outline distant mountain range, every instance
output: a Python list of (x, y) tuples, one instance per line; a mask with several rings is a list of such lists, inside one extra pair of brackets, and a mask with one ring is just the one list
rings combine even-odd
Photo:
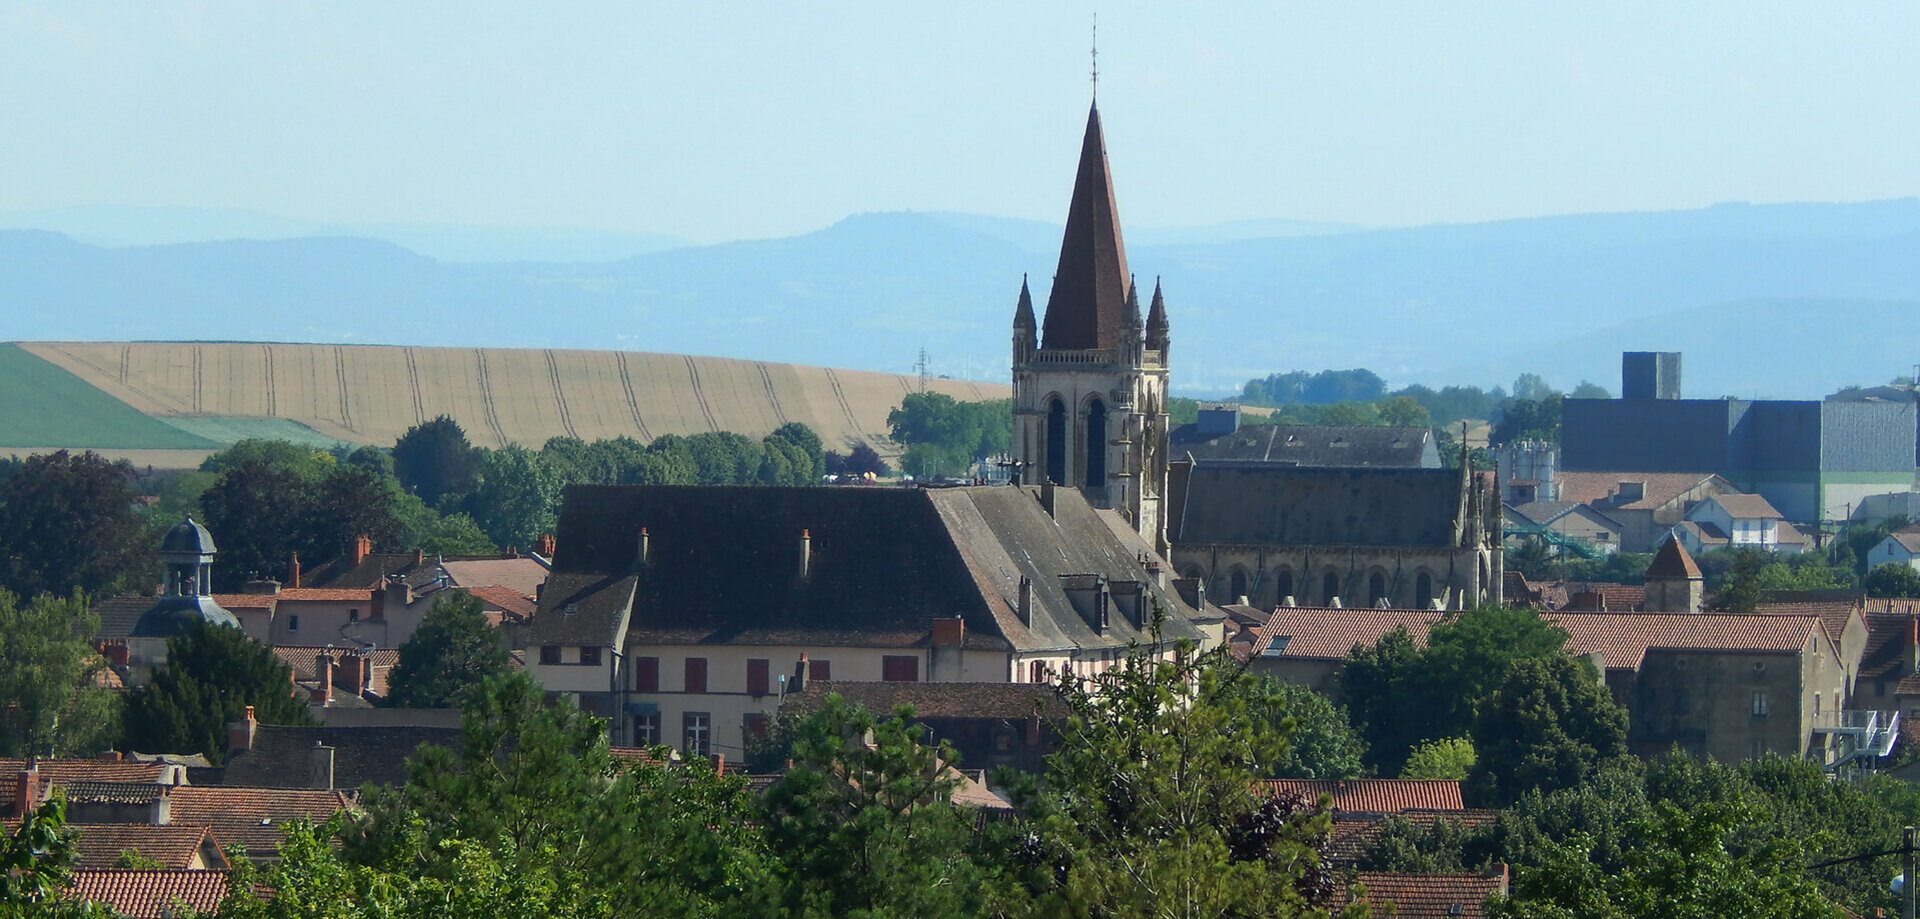
[[(1506, 384), (1526, 370), (1567, 388), (1585, 378), (1617, 391), (1619, 349), (1684, 350), (1686, 394), (1813, 398), (1849, 383), (1874, 384), (1914, 370), (1920, 338), (1907, 330), (1920, 310), (1920, 199), (1850, 204), (1724, 205), (1694, 211), (1583, 215), (1385, 230), (1280, 221), (1170, 230), (1128, 229), (1129, 263), (1144, 285), (1163, 277), (1172, 321), (1175, 391), (1197, 394), (1235, 390), (1244, 380), (1282, 370), (1369, 367), (1391, 382)], [(3, 337), (20, 340), (231, 340), (644, 350), (907, 372), (923, 347), (935, 375), (1005, 380), (1013, 305), (1023, 272), (1043, 306), (1061, 229), (1041, 222), (930, 212), (863, 214), (802, 236), (697, 247), (655, 237), (435, 228), (357, 228), (351, 237), (273, 231), (270, 220), (241, 235), (287, 237), (108, 247), (97, 242), (158, 241), (166, 226), (124, 222), (117, 238), (104, 211), (84, 234), (71, 214), (52, 225), (96, 242), (44, 230), (0, 230), (0, 300), (8, 308)], [(229, 212), (213, 212), (201, 229), (249, 229)]]

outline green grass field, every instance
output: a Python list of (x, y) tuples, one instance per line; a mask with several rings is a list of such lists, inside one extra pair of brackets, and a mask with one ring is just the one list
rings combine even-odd
[(10, 343), (0, 344), (0, 446), (22, 447), (210, 449), (219, 446), (216, 442), (145, 416), (131, 406), (96, 389), (73, 374)]
[(223, 445), (249, 439), (279, 440), (319, 449), (330, 449), (342, 445), (350, 447), (354, 445), (323, 434), (295, 420), (282, 418), (263, 418), (228, 416), (169, 416), (163, 422), (193, 435), (197, 435)]

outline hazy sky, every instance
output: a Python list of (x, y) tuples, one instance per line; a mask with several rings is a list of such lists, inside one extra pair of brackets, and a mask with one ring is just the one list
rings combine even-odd
[(1684, 208), (1724, 201), (1854, 200), (1920, 195), (1920, 2), (1135, 3), (655, 3), (167, 2), (0, 2), (0, 211), (106, 204), (241, 208), (318, 221), (587, 227), (677, 234), (704, 242), (814, 230), (852, 212), (911, 208), (1062, 220), (1087, 103), (1089, 23), (1099, 9), (1100, 98), (1124, 220), (1132, 225), (1181, 226), (1262, 217), (1395, 225), (1585, 211)]

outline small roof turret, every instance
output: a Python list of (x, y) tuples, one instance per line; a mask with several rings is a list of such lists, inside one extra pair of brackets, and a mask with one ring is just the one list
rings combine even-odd
[(1703, 579), (1702, 571), (1676, 537), (1670, 536), (1659, 549), (1645, 574), (1648, 579)]
[(1037, 329), (1037, 325), (1028, 283), (1027, 276), (1023, 273), (1022, 283), (1019, 295), (1014, 326), (1016, 330), (1032, 331)]
[(189, 513), (182, 522), (169, 529), (161, 541), (160, 552), (166, 554), (212, 555), (216, 553), (215, 543), (209, 531), (203, 526), (193, 520)]

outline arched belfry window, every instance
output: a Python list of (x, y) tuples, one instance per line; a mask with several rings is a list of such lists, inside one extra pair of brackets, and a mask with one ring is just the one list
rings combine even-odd
[(1057, 397), (1050, 400), (1046, 424), (1045, 447), (1045, 468), (1047, 479), (1057, 484), (1066, 484), (1066, 442), (1067, 414), (1064, 404)]
[(1417, 607), (1423, 609), (1429, 608), (1434, 600), (1433, 582), (1432, 575), (1422, 571), (1416, 578), (1415, 587), (1415, 602)]
[(1369, 577), (1369, 606), (1378, 606), (1382, 600), (1387, 599), (1387, 588), (1386, 579), (1383, 573), (1375, 572)]
[(1086, 484), (1092, 486), (1105, 485), (1106, 474), (1107, 414), (1104, 403), (1097, 398), (1090, 401), (1087, 409), (1086, 438)]
[(1248, 576), (1245, 570), (1236, 567), (1231, 571), (1229, 597), (1231, 602), (1241, 602), (1241, 598), (1246, 597), (1248, 589)]
[(1282, 569), (1275, 574), (1278, 602), (1284, 603), (1287, 598), (1295, 596), (1292, 571), (1286, 569)]
[(1333, 599), (1339, 596), (1340, 586), (1340, 580), (1337, 574), (1331, 570), (1323, 575), (1322, 592), (1322, 602), (1330, 604)]

